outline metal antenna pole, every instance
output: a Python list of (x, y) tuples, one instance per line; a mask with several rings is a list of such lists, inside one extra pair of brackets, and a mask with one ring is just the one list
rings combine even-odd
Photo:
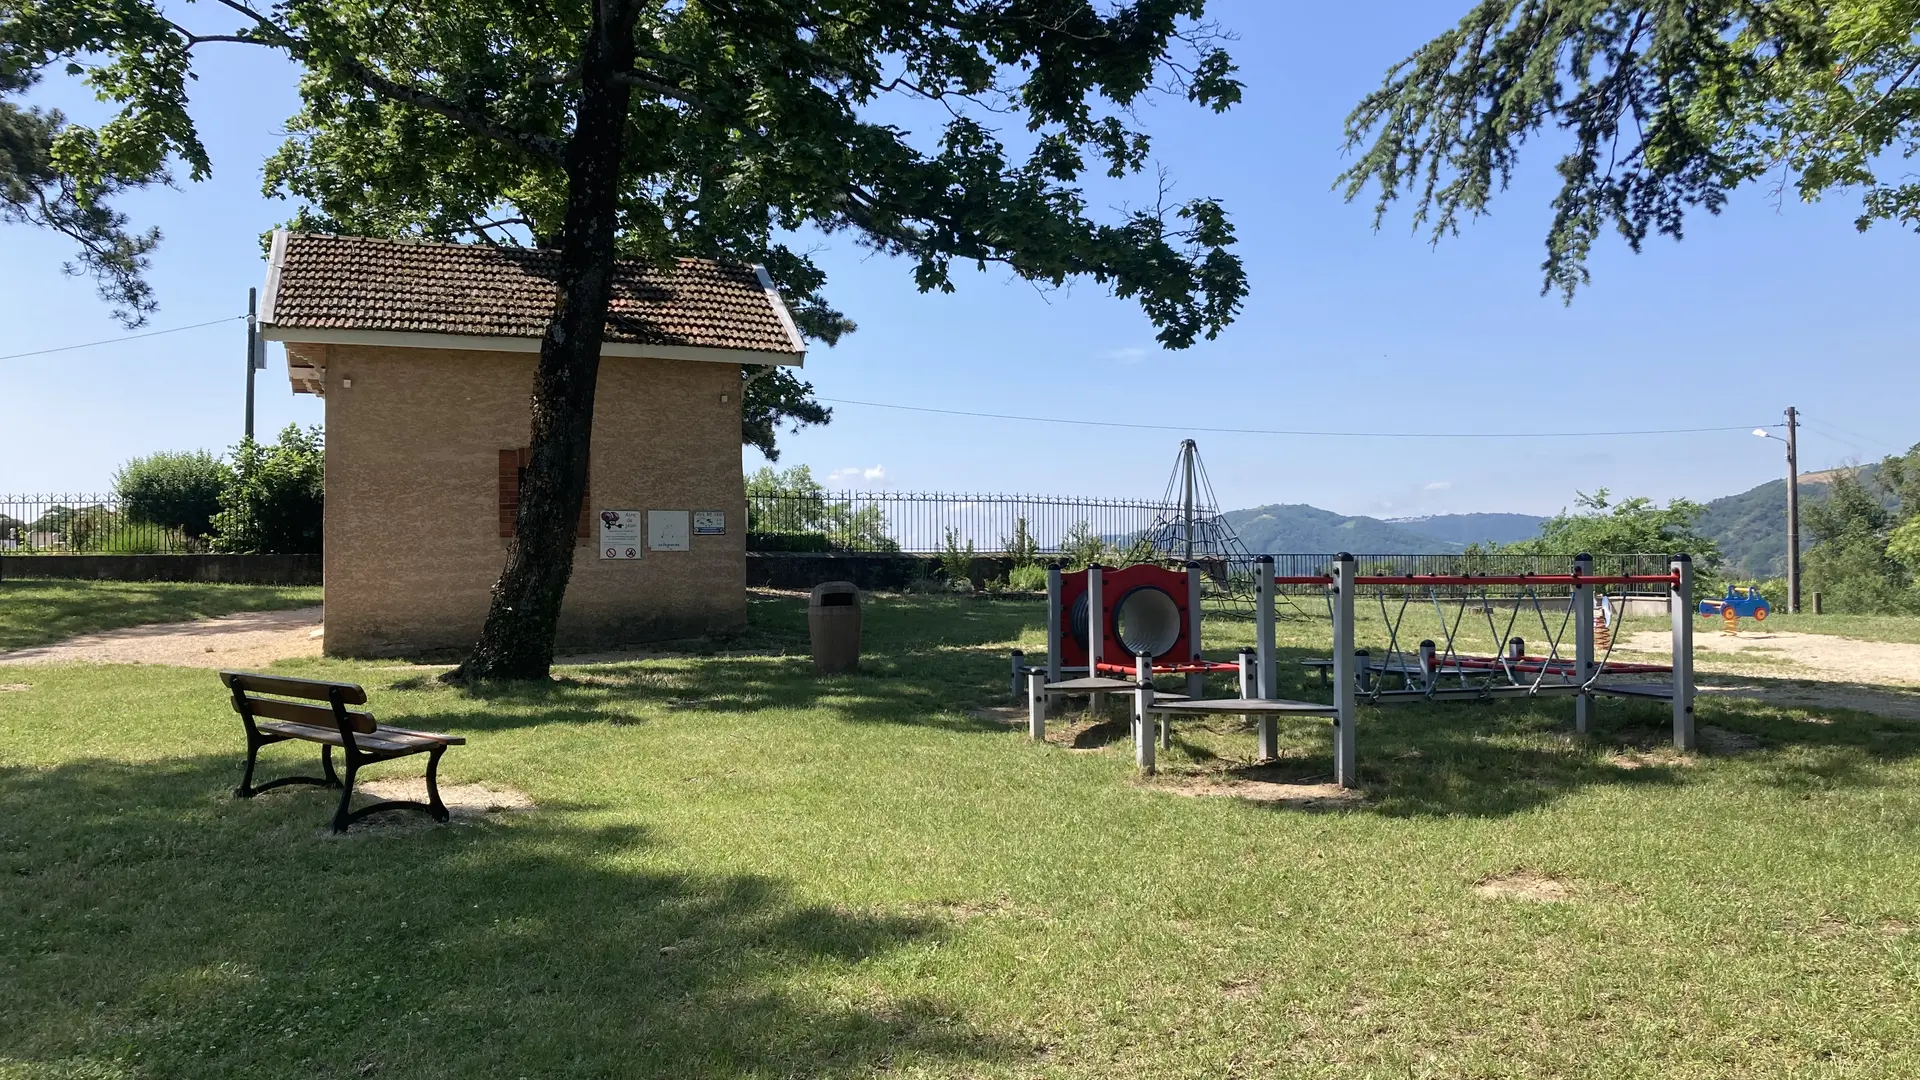
[(246, 382), (244, 428), (244, 436), (248, 441), (254, 438), (255, 375), (255, 356), (257, 348), (257, 324), (256, 315), (257, 289), (249, 288), (249, 295), (246, 338)]
[(1789, 406), (1786, 410), (1787, 426), (1786, 450), (1787, 458), (1787, 571), (1788, 613), (1798, 613), (1801, 609), (1799, 523), (1799, 504), (1797, 450), (1797, 409)]
[(1184, 551), (1183, 559), (1187, 562), (1193, 561), (1195, 545), (1194, 531), (1195, 475), (1195, 457), (1197, 453), (1197, 446), (1194, 440), (1188, 439), (1182, 442), (1183, 475)]

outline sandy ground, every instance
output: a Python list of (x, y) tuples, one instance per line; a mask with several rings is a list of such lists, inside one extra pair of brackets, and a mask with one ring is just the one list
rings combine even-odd
[[(1849, 708), (1894, 718), (1920, 721), (1920, 644), (1877, 642), (1834, 636), (1780, 631), (1744, 631), (1738, 636), (1696, 631), (1695, 656), (1700, 671), (1720, 676), (1713, 686), (1701, 686), (1701, 693), (1759, 698), (1774, 703), (1815, 708)], [(1622, 645), (1628, 650), (1662, 655), (1670, 648), (1667, 632), (1639, 632)], [(1716, 658), (1738, 654), (1742, 660), (1736, 664), (1715, 665)], [(1774, 670), (1753, 663), (1770, 659), (1782, 661)], [(1768, 680), (1764, 683), (1739, 683), (1740, 678)]]
[[(1715, 632), (1695, 631), (1695, 662), (1709, 664), (1716, 654), (1739, 653), (1763, 660), (1769, 653), (1791, 663), (1777, 674), (1743, 665), (1737, 670), (1765, 677), (1802, 678), (1879, 685), (1920, 686), (1920, 644), (1867, 641), (1843, 637), (1792, 632), (1743, 630), (1737, 637)], [(1668, 633), (1660, 631), (1636, 633), (1625, 645), (1630, 650), (1663, 653), (1670, 649)]]
[(0, 653), (0, 665), (92, 663), (145, 663), (214, 669), (259, 667), (283, 658), (321, 655), (321, 606), (288, 610), (242, 613), (188, 622), (151, 624), (74, 637), (64, 642)]

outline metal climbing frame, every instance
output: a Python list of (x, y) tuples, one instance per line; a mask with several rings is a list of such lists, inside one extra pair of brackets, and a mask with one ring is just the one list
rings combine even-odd
[[(1186, 714), (1239, 714), (1256, 720), (1262, 756), (1274, 754), (1277, 716), (1289, 714), (1330, 718), (1333, 726), (1335, 783), (1348, 787), (1356, 783), (1358, 707), (1428, 701), (1573, 696), (1576, 731), (1587, 731), (1597, 696), (1670, 700), (1675, 746), (1694, 749), (1692, 642), (1692, 567), (1688, 555), (1673, 556), (1666, 574), (1593, 574), (1591, 556), (1578, 556), (1567, 574), (1475, 575), (1370, 575), (1361, 573), (1354, 556), (1343, 552), (1332, 559), (1329, 574), (1275, 576), (1271, 556), (1252, 560), (1256, 647), (1237, 664), (1241, 688), (1238, 698), (1216, 699), (1156, 692), (1151, 677), (1191, 668), (1186, 664), (1157, 667), (1147, 655), (1136, 656), (1132, 673), (1094, 654), (1083, 678), (1059, 663), (1062, 614), (1056, 569), (1049, 614), (1049, 664), (1031, 668), (1015, 653), (1013, 670), (1016, 698), (1025, 692), (1033, 738), (1042, 738), (1051, 704), (1060, 693), (1092, 694), (1096, 709), (1107, 692), (1134, 696), (1134, 739), (1140, 768), (1154, 771), (1154, 743), (1165, 743), (1170, 726), (1154, 727), (1154, 719)], [(1332, 628), (1332, 657), (1320, 662), (1331, 675), (1332, 704), (1279, 700), (1275, 616), (1283, 587), (1323, 593)], [(1594, 588), (1657, 585), (1668, 592), (1672, 623), (1670, 665), (1614, 662), (1614, 634), (1596, 656)], [(1357, 617), (1363, 593), (1379, 609), (1388, 634), (1386, 656), (1378, 660), (1357, 645)], [(1401, 641), (1408, 613), (1415, 605), (1435, 607), (1441, 632), (1410, 650)], [(1495, 649), (1483, 656), (1462, 648), (1462, 623), (1471, 612), (1485, 618)], [(1545, 654), (1529, 653), (1515, 630), (1540, 626)], [(1094, 610), (1099, 610), (1100, 572), (1096, 567), (1087, 584)], [(1606, 682), (1607, 677), (1666, 675), (1666, 682)], [(1450, 620), (1445, 606), (1451, 600), (1460, 604)], [(1207, 664), (1210, 669), (1233, 669), (1234, 665)]]

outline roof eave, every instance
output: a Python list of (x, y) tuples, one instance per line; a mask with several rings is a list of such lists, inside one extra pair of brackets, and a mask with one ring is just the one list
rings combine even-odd
[[(261, 327), (262, 338), (286, 343), (340, 345), (537, 354), (542, 343), (540, 338), (269, 325), (263, 321)], [(699, 346), (605, 342), (600, 352), (603, 357), (647, 358), (764, 366), (804, 366), (805, 350), (791, 352)]]

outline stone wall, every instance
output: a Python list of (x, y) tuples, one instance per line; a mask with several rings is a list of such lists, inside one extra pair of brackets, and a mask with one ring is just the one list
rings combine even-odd
[(84, 555), (0, 555), (0, 579), (57, 578), (130, 581), (162, 581), (317, 585), (322, 583), (322, 556), (317, 555), (203, 554), (142, 554), (132, 555), (88, 554)]

